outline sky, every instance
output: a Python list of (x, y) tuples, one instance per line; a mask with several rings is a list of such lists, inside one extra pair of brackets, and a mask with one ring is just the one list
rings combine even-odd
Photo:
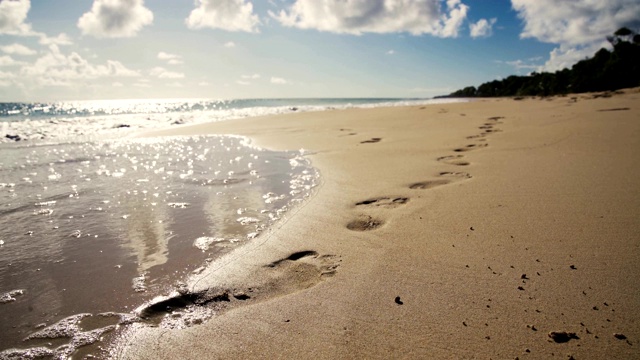
[(606, 37), (622, 26), (640, 29), (640, 0), (270, 0), (58, 0), (54, 1), (0, 0), (0, 102), (114, 99), (190, 98), (209, 99), (319, 97), (385, 97), (420, 98), (446, 94), (460, 88), (514, 75), (525, 75), (534, 71), (553, 71), (568, 67), (607, 46)]

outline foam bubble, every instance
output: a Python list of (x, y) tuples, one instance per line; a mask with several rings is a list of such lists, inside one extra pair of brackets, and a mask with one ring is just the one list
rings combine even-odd
[(221, 242), (226, 240), (224, 238), (206, 237), (200, 237), (195, 240), (194, 241), (193, 245), (197, 248), (203, 251), (204, 251), (208, 250), (211, 245), (215, 243)]
[[(16, 296), (24, 295), (25, 291), (24, 289), (16, 289), (18, 290), (13, 290), (0, 295), (0, 303), (4, 304), (5, 303), (13, 302), (17, 300)], [(1, 239), (0, 242), (2, 242)]]

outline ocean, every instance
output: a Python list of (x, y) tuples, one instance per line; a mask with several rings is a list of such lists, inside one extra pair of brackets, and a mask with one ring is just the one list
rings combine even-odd
[(206, 136), (147, 138), (133, 136), (143, 131), (216, 121), (229, 121), (244, 117), (358, 107), (416, 105), (447, 102), (452, 100), (395, 99), (260, 99), (256, 100), (112, 100), (45, 103), (0, 103), (0, 301), (0, 359), (49, 357), (66, 359), (83, 347), (98, 344), (116, 328), (135, 321), (134, 309), (157, 296), (169, 293), (188, 282), (189, 276), (201, 272), (223, 254), (256, 238), (312, 194), (321, 177), (302, 151), (273, 151), (253, 146), (249, 139), (236, 136)]

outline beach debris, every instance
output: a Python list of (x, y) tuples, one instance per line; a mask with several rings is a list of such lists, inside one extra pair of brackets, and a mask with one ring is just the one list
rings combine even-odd
[(72, 232), (69, 236), (70, 237), (74, 237), (79, 238), (83, 235), (82, 234), (81, 230), (76, 230)]
[(627, 338), (624, 334), (620, 333), (614, 333), (613, 336), (617, 339), (622, 340), (626, 340)]
[(401, 300), (400, 296), (396, 296), (394, 302), (395, 300), (395, 303), (399, 305), (403, 305), (403, 301)]
[(565, 343), (573, 339), (579, 339), (579, 338), (576, 333), (572, 332), (560, 331), (552, 331), (548, 333), (549, 338), (551, 338), (554, 342), (559, 343)]
[(6, 134), (5, 137), (6, 138), (10, 140), (19, 141), (21, 141), (21, 139), (20, 135), (14, 135)]

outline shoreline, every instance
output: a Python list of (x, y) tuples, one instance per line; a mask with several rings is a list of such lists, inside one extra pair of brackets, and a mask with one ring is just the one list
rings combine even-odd
[[(250, 137), (256, 145), (277, 150), (309, 149), (312, 163), (322, 174), (322, 186), (264, 241), (255, 241), (231, 252), (236, 259), (202, 278), (193, 292), (215, 289), (230, 292), (230, 308), (199, 325), (177, 330), (139, 326), (126, 333), (127, 340), (115, 346), (111, 355), (124, 359), (153, 358), (159, 355), (187, 358), (216, 357), (239, 355), (254, 358), (292, 357), (343, 358), (422, 357), (443, 358), (535, 356), (626, 357), (637, 355), (638, 327), (639, 285), (633, 280), (640, 272), (634, 235), (640, 232), (637, 222), (640, 194), (632, 186), (639, 173), (640, 154), (631, 134), (639, 132), (636, 88), (614, 97), (593, 99), (591, 95), (577, 94), (577, 103), (563, 97), (521, 100), (497, 99), (419, 107), (342, 110), (238, 120), (151, 132), (150, 136), (202, 134), (232, 134)], [(548, 340), (552, 330), (577, 334), (562, 344)], [(612, 334), (624, 334), (625, 341)]]

